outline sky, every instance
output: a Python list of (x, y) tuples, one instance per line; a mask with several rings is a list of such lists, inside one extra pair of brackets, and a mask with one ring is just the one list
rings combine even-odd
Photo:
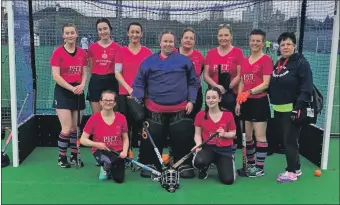
[[(123, 5), (156, 8), (161, 8), (167, 4), (164, 2), (170, 2), (171, 6), (171, 9), (208, 8), (217, 6), (225, 9), (224, 12), (224, 18), (227, 19), (233, 18), (236, 20), (242, 20), (242, 11), (246, 9), (244, 4), (241, 2), (251, 2), (245, 5), (252, 5), (254, 1), (250, 0), (238, 1), (234, 0), (228, 1), (157, 1), (127, 1), (123, 0)], [(33, 8), (34, 12), (48, 7), (55, 6), (58, 2), (61, 7), (70, 7), (87, 16), (104, 17), (115, 17), (115, 8), (114, 3), (117, 1), (111, 1), (97, 0), (93, 1), (89, 0), (67, 1), (41, 0), (35, 0), (33, 3)], [(307, 17), (322, 20), (328, 15), (333, 16), (335, 0), (325, 1), (321, 0), (317, 1), (308, 1), (307, 10)], [(273, 1), (274, 12), (278, 9), (285, 14), (285, 18), (287, 19), (298, 14), (300, 3), (301, 1), (292, 0), (280, 1)], [(199, 14), (189, 15), (183, 15), (183, 13), (192, 13), (196, 11), (187, 11), (185, 12), (181, 11), (181, 15), (172, 15), (171, 19), (180, 21), (191, 20), (201, 20), (205, 18), (209, 18), (210, 12), (200, 12)], [(142, 11), (131, 8), (126, 8), (124, 14), (130, 17), (139, 17)], [(144, 16), (148, 18), (157, 19), (158, 14), (152, 14), (152, 12), (144, 12)], [(159, 10), (154, 12), (159, 13)], [(180, 12), (173, 12), (178, 14)]]

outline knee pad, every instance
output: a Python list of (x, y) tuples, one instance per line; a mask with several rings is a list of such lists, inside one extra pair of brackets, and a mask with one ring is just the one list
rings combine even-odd
[[(194, 143), (194, 136), (195, 130), (193, 120), (189, 118), (182, 118), (177, 121), (170, 123), (169, 128), (170, 137), (175, 138), (175, 140), (186, 141), (189, 143), (191, 142)], [(190, 146), (192, 145), (194, 144), (190, 144)]]
[[(191, 151), (191, 149), (194, 145), (194, 127), (193, 120), (189, 118), (182, 118), (175, 122), (172, 122), (169, 126), (169, 132), (171, 140), (172, 152), (174, 159), (175, 162), (179, 160), (184, 156)], [(191, 164), (190, 161), (192, 159), (188, 158), (184, 163), (185, 164)]]
[[(149, 126), (147, 128), (153, 140), (154, 142), (155, 140), (155, 144), (157, 144), (156, 141), (158, 141), (163, 138), (164, 125), (162, 123), (153, 121), (153, 120), (148, 119), (146, 122), (147, 122)], [(148, 137), (149, 137), (146, 132), (145, 133), (143, 129), (143, 131), (142, 136), (144, 140), (149, 140)]]
[[(147, 164), (152, 164), (156, 165), (160, 164), (153, 146), (146, 131), (142, 130), (142, 139), (140, 147), (140, 153), (139, 157), (141, 162)], [(148, 119), (147, 121), (149, 125), (148, 128), (147, 128), (156, 146), (159, 150), (161, 155), (162, 148), (161, 150), (163, 143), (163, 132), (164, 128), (163, 124), (158, 123)]]

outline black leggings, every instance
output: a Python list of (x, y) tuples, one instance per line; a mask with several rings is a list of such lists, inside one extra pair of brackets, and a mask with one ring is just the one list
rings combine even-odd
[(234, 182), (236, 177), (235, 172), (235, 164), (233, 159), (232, 156), (225, 155), (218, 153), (211, 149), (209, 149), (203, 148), (202, 150), (196, 153), (193, 159), (193, 166), (198, 169), (202, 169), (208, 166), (212, 163), (216, 164), (219, 177), (220, 180), (222, 184), (230, 185)]
[(120, 158), (116, 155), (111, 152), (107, 151), (100, 150), (96, 150), (93, 154), (97, 162), (102, 166), (103, 166), (104, 170), (110, 172), (111, 176), (114, 181), (118, 183), (122, 183), (124, 181), (125, 177), (125, 163), (124, 159)]
[(300, 161), (299, 148), (299, 143), (298, 143), (300, 135), (301, 127), (296, 125), (292, 123), (291, 118), (291, 112), (278, 112), (274, 111), (274, 118), (276, 121), (276, 125), (275, 130), (283, 135), (283, 139), (285, 151), (287, 165), (286, 170), (290, 172), (295, 172), (295, 171), (300, 169), (301, 165)]

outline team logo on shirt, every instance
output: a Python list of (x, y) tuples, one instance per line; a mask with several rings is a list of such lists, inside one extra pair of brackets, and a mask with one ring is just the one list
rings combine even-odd
[(82, 66), (69, 66), (69, 74), (72, 75), (80, 74), (81, 72), (81, 70)]
[(102, 55), (102, 59), (107, 59), (108, 58), (108, 54), (107, 56), (105, 49), (104, 52)]
[[(221, 66), (221, 73), (228, 73), (230, 69), (229, 63), (225, 64), (220, 64)], [(215, 64), (213, 70), (214, 72), (218, 72), (218, 66), (219, 65)]]
[(104, 136), (104, 143), (106, 144), (110, 144), (117, 143), (117, 138), (119, 137), (115, 136)]
[(277, 69), (277, 67), (273, 70), (272, 75), (274, 78), (280, 78), (288, 74), (289, 72), (288, 68), (287, 70), (285, 65), (282, 69), (284, 72), (280, 74), (277, 74), (278, 67)]
[(245, 84), (254, 84), (255, 83), (254, 74), (252, 73), (250, 74), (243, 74), (243, 80)]

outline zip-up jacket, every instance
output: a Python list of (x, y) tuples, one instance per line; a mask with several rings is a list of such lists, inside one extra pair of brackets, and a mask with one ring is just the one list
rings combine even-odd
[[(268, 91), (269, 91), (269, 95), (271, 104), (276, 105), (280, 105), (293, 103), (295, 109), (300, 109), (306, 106), (307, 103), (311, 101), (312, 97), (313, 85), (313, 80), (312, 73), (309, 62), (306, 59), (302, 54), (295, 53), (289, 58), (287, 63), (278, 74), (278, 61), (274, 66), (273, 74), (272, 74)], [(283, 65), (285, 59), (283, 57), (279, 60), (281, 65)]]

